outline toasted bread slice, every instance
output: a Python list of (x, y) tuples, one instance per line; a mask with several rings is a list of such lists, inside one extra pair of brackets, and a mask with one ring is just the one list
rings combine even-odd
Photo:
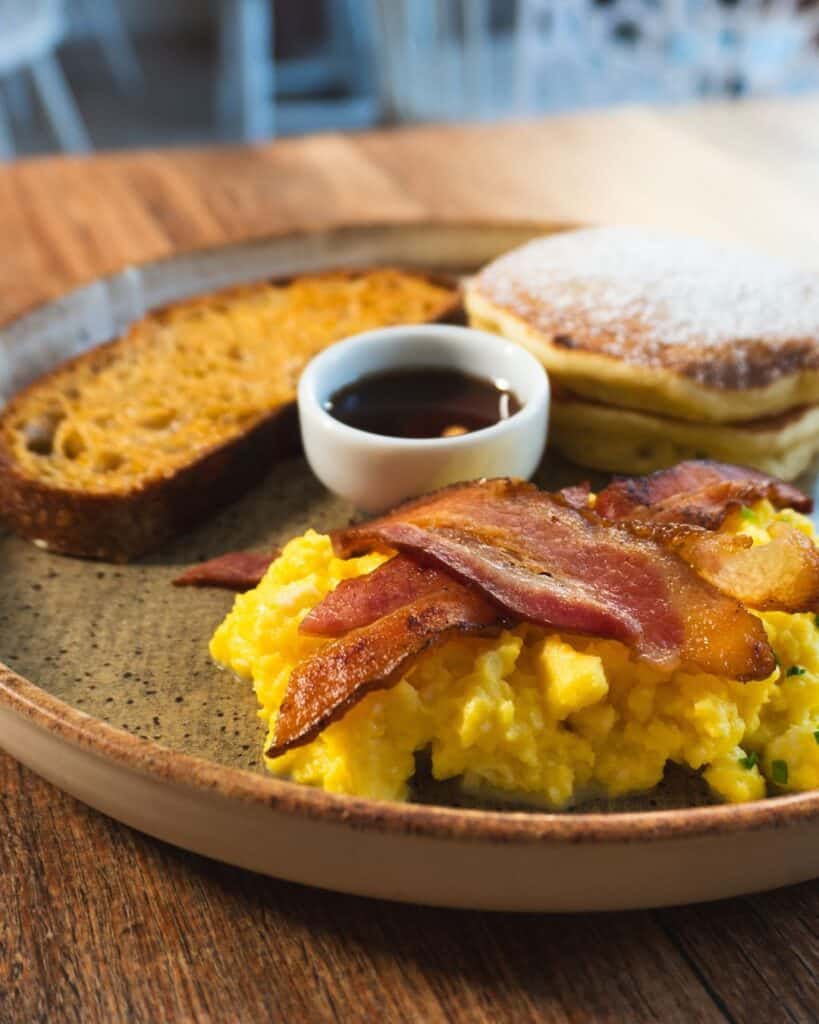
[(299, 439), (293, 401), (299, 372), (313, 355), (335, 341), (361, 331), (389, 325), (457, 319), (461, 308), (455, 283), (418, 273), (385, 268), (359, 271), (336, 271), (235, 288), (172, 305), (147, 315), (119, 339), (93, 349), (45, 375), (14, 398), (0, 416), (0, 516), (12, 530), (46, 548), (68, 554), (117, 561), (132, 559), (189, 527), (254, 484), (282, 454), (298, 451)]
[(682, 460), (706, 458), (749, 466), (786, 480), (795, 479), (808, 468), (819, 450), (819, 405), (804, 406), (776, 415), (738, 423), (699, 423), (639, 410), (625, 409), (579, 396), (558, 387), (552, 399), (549, 441), (551, 448), (578, 464), (603, 471), (630, 474), (642, 474), (668, 467)]
[(605, 403), (695, 421), (736, 422), (774, 415), (795, 407), (819, 403), (819, 275), (743, 249), (628, 227), (604, 227), (563, 233), (537, 239), (494, 260), (466, 288), (465, 303), (472, 325), (496, 331), (524, 345), (540, 358), (555, 379), (577, 394)]

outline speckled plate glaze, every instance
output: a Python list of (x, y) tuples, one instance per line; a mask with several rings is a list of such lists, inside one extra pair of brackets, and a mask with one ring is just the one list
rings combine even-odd
[[(456, 787), (420, 783), (411, 805), (336, 797), (273, 778), (260, 766), (264, 732), (250, 688), (217, 671), (208, 658), (207, 641), (233, 599), (222, 591), (175, 590), (169, 583), (181, 567), (229, 549), (275, 545), (311, 525), (321, 529), (344, 520), (352, 510), (328, 496), (300, 460), (294, 460), (211, 522), (135, 565), (112, 566), (49, 555), (9, 535), (0, 535), (0, 745), (35, 771), (90, 805), (140, 830), (196, 852), (281, 878), (357, 894), (447, 906), (515, 910), (585, 911), (662, 905), (731, 896), (819, 876), (819, 793), (778, 798), (739, 807), (709, 806), (695, 775), (673, 774), (648, 798), (557, 814), (459, 805)], [(124, 271), (35, 310), (0, 332), (0, 401), (63, 358), (112, 336), (150, 307), (230, 283), (338, 265), (395, 263), (466, 272), (532, 235), (560, 229), (555, 225), (422, 224), (351, 228), (327, 233), (280, 237), (193, 254)], [(579, 471), (548, 461), (539, 471), (539, 482), (554, 487), (578, 478)]]

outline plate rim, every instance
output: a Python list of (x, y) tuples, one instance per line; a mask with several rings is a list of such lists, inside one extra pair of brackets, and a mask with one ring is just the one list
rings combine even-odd
[[(168, 748), (155, 740), (140, 738), (97, 719), (47, 692), (0, 661), (0, 704), (53, 738), (158, 782), (177, 785), (197, 793), (268, 807), (279, 812), (363, 830), (496, 845), (511, 844), (649, 843), (802, 826), (819, 821), (819, 790), (777, 796), (751, 802), (651, 811), (586, 812), (494, 811), (372, 799), (333, 794), (302, 784), (241, 769)], [(574, 221), (460, 216), (452, 219), (429, 217), (364, 221), (298, 230), (289, 227), (219, 244), (209, 244), (126, 265), (100, 277), (75, 282), (70, 289), (23, 308), (0, 323), (2, 330), (94, 283), (115, 277), (128, 267), (154, 266), (210, 253), (292, 239), (408, 229), (487, 229), (555, 232), (584, 226)]]
[(593, 812), (493, 811), (373, 799), (328, 793), (317, 788), (223, 764), (169, 748), (153, 740), (140, 738), (92, 717), (35, 685), (0, 662), (0, 703), (55, 739), (158, 782), (181, 786), (199, 793), (266, 807), (279, 812), (370, 831), (495, 844), (551, 842), (570, 845), (592, 842), (641, 843), (754, 832), (762, 829), (794, 827), (819, 821), (819, 789), (743, 803), (652, 811)]
[[(404, 229), (433, 230), (437, 229), (476, 230), (480, 228), (550, 234), (590, 227), (591, 223), (569, 218), (547, 218), (503, 217), (495, 218), (461, 215), (450, 218), (446, 216), (410, 215), (406, 220), (373, 218), (323, 225), (310, 225), (301, 229), (285, 226), (219, 243), (207, 242), (160, 255), (154, 258), (123, 262), (100, 276), (89, 277), (83, 276), (73, 281), (64, 290), (35, 299), (6, 317), (0, 317), (0, 331), (5, 331), (25, 318), (95, 284), (116, 279), (126, 271), (161, 266), (180, 260), (205, 257), (209, 254), (299, 239), (316, 240), (328, 236), (350, 236), (380, 231), (394, 232)], [(246, 284), (267, 280), (264, 276), (240, 282)], [(344, 266), (330, 262), (325, 269), (332, 270)], [(151, 309), (160, 310), (167, 304), (161, 304)], [(184, 296), (172, 302), (186, 301)], [(392, 261), (393, 266), (401, 261)]]

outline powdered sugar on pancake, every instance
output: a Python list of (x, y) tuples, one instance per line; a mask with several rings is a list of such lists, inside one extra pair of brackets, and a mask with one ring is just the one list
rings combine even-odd
[(698, 240), (652, 233), (638, 228), (614, 227), (570, 232), (536, 240), (495, 260), (478, 276), (477, 290), (493, 303), (523, 318), (551, 343), (565, 350), (584, 349), (632, 362), (664, 366), (713, 386), (741, 388), (760, 386), (780, 376), (819, 366), (819, 276), (755, 252)]

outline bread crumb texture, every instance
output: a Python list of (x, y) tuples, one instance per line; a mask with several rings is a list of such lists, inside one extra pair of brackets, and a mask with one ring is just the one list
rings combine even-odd
[(38, 381), (11, 403), (0, 423), (0, 436), (18, 471), (53, 487), (110, 493), (126, 492), (146, 481), (170, 476), (212, 449), (241, 435), (294, 398), (298, 375), (311, 357), (330, 343), (359, 332), (392, 324), (420, 322), (440, 318), (456, 300), (453, 290), (416, 275), (388, 268), (358, 273), (339, 272), (300, 277), (289, 283), (247, 286), (169, 307), (136, 323), (122, 340), (91, 352)]

